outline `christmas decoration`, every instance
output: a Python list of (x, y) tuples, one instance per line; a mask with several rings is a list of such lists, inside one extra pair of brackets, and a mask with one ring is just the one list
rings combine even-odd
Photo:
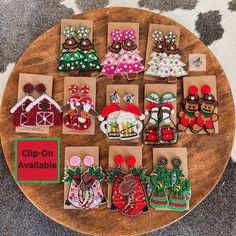
[(148, 211), (148, 207), (146, 201), (145, 191), (144, 190), (143, 185), (147, 180), (145, 175), (146, 169), (142, 167), (139, 169), (135, 168), (134, 165), (137, 159), (133, 156), (128, 156), (126, 159), (126, 163), (130, 168), (130, 173), (123, 172), (122, 167), (124, 160), (123, 156), (119, 155), (114, 156), (114, 161), (118, 167), (115, 169), (108, 169), (108, 183), (112, 185), (112, 187), (111, 210), (118, 210), (124, 214), (130, 216), (139, 214), (143, 212)]
[(174, 123), (171, 118), (171, 116), (174, 112), (174, 107), (171, 103), (175, 101), (176, 97), (172, 93), (168, 92), (162, 95), (161, 99), (158, 94), (152, 92), (147, 95), (145, 99), (149, 102), (146, 107), (145, 113), (150, 115), (149, 119), (143, 130), (143, 140), (144, 144), (148, 144), (152, 145), (159, 144), (173, 144), (177, 142), (178, 138), (178, 134)]
[(182, 68), (186, 65), (181, 61), (181, 57), (179, 54), (179, 48), (178, 50), (175, 43), (176, 41), (176, 35), (175, 35), (171, 32), (169, 32), (165, 37), (165, 46), (164, 51), (167, 55), (162, 55), (162, 59), (159, 64), (158, 70), (156, 74), (158, 76), (162, 78), (167, 78), (168, 83), (174, 83), (177, 81), (177, 77), (181, 77), (187, 75), (187, 72)]
[(26, 111), (27, 106), (35, 100), (30, 94), (33, 92), (34, 88), (32, 84), (30, 83), (26, 83), (23, 87), (23, 91), (24, 91), (26, 95), (12, 107), (10, 111), (13, 115), (13, 125), (16, 126), (27, 126), (29, 125), (28, 114)]
[(57, 103), (50, 97), (45, 93), (46, 88), (44, 84), (39, 84), (35, 87), (35, 91), (42, 95), (36, 99), (28, 95), (33, 92), (34, 88), (32, 84), (28, 83), (24, 85), (23, 90), (27, 95), (18, 102), (10, 111), (13, 115), (13, 122), (14, 126), (48, 126), (48, 127), (62, 124), (61, 123), (61, 113), (62, 113), (60, 105)]
[(148, 69), (145, 72), (146, 75), (154, 76), (158, 76), (157, 74), (159, 66), (159, 64), (162, 59), (163, 55), (167, 56), (166, 55), (164, 52), (165, 45), (163, 32), (155, 30), (151, 37), (154, 42), (154, 46), (152, 52), (150, 56), (151, 59), (149, 60), (147, 64), (149, 65)]
[(72, 156), (70, 160), (70, 164), (75, 168), (68, 167), (65, 171), (66, 176), (64, 180), (65, 183), (69, 184), (65, 205), (69, 207), (71, 206), (80, 209), (85, 210), (98, 208), (102, 204), (106, 203), (106, 199), (101, 186), (101, 182), (105, 176), (103, 172), (102, 167), (93, 167), (94, 162), (94, 158), (87, 154), (84, 158), (84, 165), (88, 167), (87, 172), (86, 170), (83, 174), (80, 165), (80, 161), (81, 163), (80, 157), (76, 156)]
[(172, 175), (172, 185), (170, 189), (169, 204), (168, 208), (174, 211), (177, 211), (181, 212), (187, 210), (188, 208), (189, 201), (191, 197), (191, 182), (183, 175), (183, 171), (180, 168), (181, 162), (182, 161), (178, 159), (174, 159), (172, 163), (175, 168)]
[(111, 100), (111, 104), (108, 105), (104, 107), (100, 116), (98, 117), (99, 121), (102, 121), (100, 125), (100, 128), (103, 133), (110, 139), (118, 139), (120, 138), (119, 127), (117, 121), (117, 119), (120, 113), (121, 109), (120, 105), (118, 105), (120, 102), (120, 97), (117, 91), (114, 91), (114, 92), (110, 94)]
[(66, 105), (62, 107), (62, 111), (66, 113), (63, 120), (66, 127), (80, 131), (83, 130), (87, 130), (90, 126), (92, 122), (92, 117), (97, 117), (98, 115), (97, 111), (95, 110), (95, 106), (92, 100), (89, 96), (90, 92), (90, 89), (88, 85), (84, 85), (79, 88), (78, 86), (73, 84), (69, 87), (69, 91), (71, 95), (71, 96), (68, 100)]
[(189, 126), (189, 129), (193, 132), (192, 127), (193, 129), (193, 126), (196, 122), (195, 112), (198, 111), (199, 107), (199, 103), (198, 105), (199, 100), (199, 96), (197, 95), (198, 91), (198, 88), (195, 86), (191, 86), (188, 91), (189, 91), (189, 94), (187, 98), (183, 100), (184, 110), (180, 111), (178, 114), (180, 118), (180, 122), (177, 127), (179, 131), (185, 131)]
[(217, 121), (219, 118), (218, 114), (214, 113), (215, 109), (218, 105), (218, 101), (216, 101), (214, 96), (211, 94), (211, 90), (210, 86), (206, 85), (203, 85), (201, 89), (203, 96), (203, 98), (200, 98), (199, 101), (199, 111), (195, 111), (196, 122), (197, 123), (193, 125), (192, 130), (192, 131), (197, 133), (203, 128), (209, 134), (213, 134), (215, 131), (214, 125), (213, 123)]
[[(98, 57), (96, 56), (96, 52), (93, 48), (93, 44), (89, 41), (89, 34), (91, 30), (82, 25), (78, 28), (68, 26), (67, 25), (63, 31), (63, 34), (66, 38), (65, 43), (62, 44), (61, 56), (59, 60), (60, 64), (58, 68), (59, 70), (65, 72), (69, 72), (73, 75), (77, 75), (79, 72), (86, 71), (92, 71), (101, 70), (101, 66), (98, 62)], [(78, 38), (78, 42), (76, 41), (76, 37)]]
[(133, 104), (133, 100), (134, 96), (133, 94), (128, 93), (124, 95), (124, 100), (126, 104), (123, 109), (124, 110), (121, 110), (117, 119), (117, 123), (119, 126), (120, 139), (123, 140), (128, 140), (137, 138), (142, 130), (143, 126), (141, 121), (139, 120), (144, 120), (145, 116), (137, 106)]
[(103, 62), (100, 64), (104, 67), (103, 68), (100, 75), (113, 76), (113, 80), (121, 80), (122, 78), (119, 74), (115, 73), (116, 68), (118, 64), (119, 53), (122, 47), (123, 39), (123, 33), (121, 30), (117, 29), (116, 29), (110, 33), (110, 36), (112, 40), (112, 44), (108, 47), (108, 52), (105, 56), (105, 58)]

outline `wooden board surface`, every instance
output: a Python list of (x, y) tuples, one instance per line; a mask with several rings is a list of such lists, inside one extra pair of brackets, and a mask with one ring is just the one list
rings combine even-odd
[[(222, 175), (229, 159), (233, 143), (235, 123), (233, 99), (229, 84), (223, 70), (212, 53), (197, 37), (180, 25), (170, 19), (148, 11), (129, 8), (106, 8), (89, 11), (74, 17), (76, 19), (88, 19), (94, 21), (94, 44), (100, 59), (104, 57), (107, 50), (107, 22), (140, 22), (140, 43), (141, 57), (145, 56), (149, 23), (178, 25), (181, 29), (180, 47), (184, 62), (188, 62), (188, 53), (203, 53), (207, 55), (207, 72), (191, 72), (188, 76), (205, 75), (216, 75), (217, 81), (217, 97), (220, 103), (218, 110), (220, 116), (219, 127), (220, 133), (212, 136), (204, 135), (187, 135), (181, 132), (178, 144), (173, 147), (186, 147), (188, 151), (188, 175), (192, 183), (193, 194), (190, 204), (190, 210), (197, 206), (213, 189)], [(156, 230), (164, 227), (176, 221), (188, 213), (168, 212), (151, 210), (134, 218), (124, 216), (117, 212), (111, 213), (105, 205), (96, 210), (88, 211), (63, 210), (63, 183), (57, 184), (18, 185), (31, 202), (40, 210), (49, 217), (62, 224), (76, 231), (89, 234), (104, 235), (122, 235), (139, 234)], [(60, 23), (40, 36), (24, 53), (12, 71), (4, 93), (1, 114), (1, 133), (3, 150), (9, 169), (13, 174), (14, 166), (13, 143), (14, 137), (37, 137), (37, 134), (22, 134), (16, 133), (10, 121), (12, 117), (9, 111), (17, 100), (17, 86), (19, 73), (31, 73), (46, 74), (54, 76), (53, 91), (53, 96), (61, 105), (63, 101), (63, 77), (60, 77), (57, 70), (60, 47)], [(95, 145), (100, 147), (100, 164), (106, 169), (108, 165), (108, 154), (109, 146), (105, 135), (99, 130), (95, 136), (62, 135), (62, 127), (52, 127), (49, 135), (42, 135), (42, 137), (61, 137), (61, 179), (63, 175), (65, 146), (80, 146)], [(106, 85), (111, 83), (111, 79), (97, 78), (97, 108), (100, 112), (106, 103)], [(143, 163), (151, 172), (152, 168), (152, 146), (143, 146)], [(143, 96), (144, 88), (143, 73), (139, 80), (128, 82), (132, 84), (139, 84), (139, 94), (140, 108), (143, 109)], [(182, 92), (182, 78), (178, 83), (178, 110), (181, 110)], [(117, 140), (111, 145), (125, 145)], [(145, 81), (145, 83), (153, 83), (153, 81)], [(99, 75), (96, 71), (93, 76)], [(100, 122), (96, 121), (97, 127)]]

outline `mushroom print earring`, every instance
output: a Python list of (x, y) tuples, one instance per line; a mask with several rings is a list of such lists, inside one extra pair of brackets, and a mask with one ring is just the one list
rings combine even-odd
[(150, 206), (155, 209), (160, 209), (167, 208), (169, 203), (168, 198), (168, 189), (171, 185), (172, 170), (166, 170), (165, 167), (167, 164), (167, 160), (165, 157), (161, 157), (159, 160), (157, 165), (153, 172), (149, 175), (150, 181), (149, 188), (149, 196), (150, 194), (149, 202)]
[(118, 64), (118, 59), (120, 55), (121, 54), (119, 54), (122, 47), (123, 37), (123, 33), (121, 30), (117, 29), (116, 29), (110, 33), (110, 38), (111, 36), (112, 43), (108, 48), (108, 52), (105, 56), (105, 58), (103, 62), (100, 64), (104, 67), (103, 68), (101, 72), (101, 75), (110, 76), (112, 76), (114, 82), (115, 81), (120, 81), (122, 78), (121, 74), (115, 72)]
[(145, 70), (145, 68), (142, 64), (141, 61), (143, 60), (137, 48), (137, 44), (135, 43), (136, 37), (134, 30), (127, 30), (127, 29), (123, 31), (123, 40), (122, 49), (119, 54), (120, 54), (119, 58), (118, 59), (118, 64), (116, 68), (115, 73), (122, 75), (126, 75), (129, 81), (137, 78), (138, 73), (139, 73)]
[(114, 91), (114, 92), (110, 94), (111, 102), (112, 103), (104, 107), (101, 114), (99, 115), (98, 120), (101, 121), (100, 128), (103, 133), (110, 139), (120, 139), (119, 127), (117, 121), (117, 119), (120, 113), (121, 109), (120, 104), (119, 106), (120, 101), (120, 97), (117, 91)]
[[(154, 45), (153, 50), (150, 56), (151, 59), (149, 60), (147, 64), (149, 65), (148, 69), (145, 72), (146, 75), (154, 76), (158, 78), (157, 75), (158, 77), (157, 71), (158, 73), (159, 64), (162, 59), (163, 55), (165, 54), (164, 51), (165, 45), (163, 32), (155, 30), (151, 37), (151, 38), (154, 42)], [(162, 79), (161, 79), (162, 81), (164, 80)]]
[(141, 121), (139, 120), (144, 120), (145, 116), (144, 115), (139, 108), (139, 107), (134, 104), (133, 103), (134, 95), (130, 93), (126, 93), (124, 97), (124, 100), (126, 104), (123, 109), (120, 113), (117, 119), (117, 122), (119, 126), (120, 138), (122, 140), (128, 140), (138, 138), (140, 133), (142, 130), (143, 126)]
[(61, 115), (62, 113), (61, 107), (58, 103), (45, 93), (46, 89), (45, 85), (41, 83), (41, 84), (36, 85), (35, 90), (37, 92), (41, 95), (27, 106), (25, 110), (28, 114), (28, 124), (31, 126), (45, 126), (49, 127), (52, 126), (61, 125), (62, 121)]
[(181, 131), (185, 131), (189, 126), (189, 129), (193, 132), (193, 127), (196, 122), (195, 112), (199, 110), (199, 96), (197, 95), (198, 91), (198, 88), (195, 86), (191, 86), (188, 91), (189, 91), (189, 94), (187, 98), (183, 100), (184, 110), (180, 111), (178, 115), (179, 115), (180, 119), (180, 123), (178, 125), (178, 130)]
[(150, 145), (158, 144), (158, 131), (159, 115), (159, 111), (160, 99), (159, 95), (154, 92), (150, 92), (145, 99), (149, 102), (146, 107), (145, 114), (146, 115), (150, 115), (147, 123), (144, 128), (143, 133), (143, 143), (146, 144), (152, 144)]
[(66, 113), (64, 117), (64, 123), (66, 127), (77, 130), (86, 130), (91, 126), (92, 120), (93, 117), (97, 117), (98, 115), (97, 111), (95, 110), (95, 106), (92, 100), (89, 96), (90, 92), (90, 89), (88, 85), (84, 85), (79, 88), (76, 84), (75, 86), (74, 84), (69, 87), (69, 91), (71, 95), (71, 97), (67, 100), (67, 104), (66, 105), (62, 107), (63, 112), (67, 112)]
[(27, 106), (35, 100), (30, 94), (34, 91), (34, 88), (32, 84), (30, 83), (26, 83), (23, 87), (23, 91), (24, 91), (26, 95), (19, 101), (17, 102), (15, 106), (11, 108), (10, 112), (13, 114), (13, 125), (16, 126), (27, 126), (29, 125), (28, 118), (28, 114), (26, 111)]
[(191, 182), (185, 177), (181, 168), (180, 169), (181, 164), (182, 164), (180, 159), (176, 158), (177, 159), (172, 160), (172, 164), (175, 169), (173, 170), (172, 179), (172, 185), (170, 189), (169, 205), (168, 208), (174, 211), (178, 211), (181, 212), (187, 210), (188, 210), (189, 202), (191, 198)]
[(176, 83), (177, 81), (177, 77), (181, 77), (187, 75), (187, 72), (182, 68), (186, 65), (181, 61), (181, 57), (179, 54), (180, 49), (177, 49), (176, 44), (176, 35), (172, 33), (174, 32), (169, 32), (165, 37), (165, 43), (166, 47), (165, 47), (164, 51), (166, 54), (163, 58), (159, 64), (157, 75), (158, 76), (162, 78), (167, 78), (167, 82), (170, 83)]
[(197, 133), (203, 128), (208, 134), (212, 134), (215, 133), (214, 122), (216, 122), (219, 118), (218, 114), (217, 114), (214, 112), (216, 107), (219, 105), (215, 98), (211, 93), (211, 89), (210, 86), (206, 85), (205, 85), (203, 86), (202, 86), (201, 90), (203, 94), (203, 98), (199, 99), (199, 111), (197, 111), (195, 112), (196, 120), (196, 124), (194, 124), (192, 130)]

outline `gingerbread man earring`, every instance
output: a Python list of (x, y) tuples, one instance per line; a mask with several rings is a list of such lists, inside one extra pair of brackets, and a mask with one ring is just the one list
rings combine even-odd
[(203, 86), (202, 86), (201, 90), (203, 94), (203, 99), (202, 97), (199, 101), (199, 111), (197, 111), (195, 112), (196, 120), (196, 124), (194, 124), (192, 130), (197, 133), (203, 128), (208, 134), (212, 134), (215, 133), (214, 122), (216, 122), (219, 118), (218, 114), (217, 114), (214, 112), (216, 107), (219, 105), (218, 101), (216, 101), (214, 96), (211, 93), (211, 88), (209, 85), (205, 85)]

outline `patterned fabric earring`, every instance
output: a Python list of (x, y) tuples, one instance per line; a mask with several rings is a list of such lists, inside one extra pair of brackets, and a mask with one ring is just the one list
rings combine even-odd
[(26, 95), (12, 107), (10, 111), (13, 115), (13, 125), (16, 126), (27, 126), (29, 125), (28, 118), (28, 114), (26, 111), (27, 106), (35, 100), (30, 94), (34, 91), (34, 86), (30, 83), (26, 83), (23, 87), (23, 91), (24, 91)]
[(172, 164), (175, 169), (174, 170), (172, 176), (172, 185), (170, 189), (169, 204), (168, 208), (174, 211), (178, 211), (180, 212), (184, 211), (188, 209), (189, 203), (191, 196), (191, 182), (184, 176), (183, 171), (180, 167), (182, 163), (180, 159), (176, 158), (172, 160)]
[(58, 103), (45, 93), (46, 89), (46, 88), (44, 84), (40, 83), (35, 87), (36, 93), (37, 91), (41, 95), (26, 107), (26, 111), (28, 114), (28, 121), (29, 125), (34, 126), (49, 126), (61, 125), (62, 120), (61, 118), (61, 114), (62, 112), (61, 107)]

